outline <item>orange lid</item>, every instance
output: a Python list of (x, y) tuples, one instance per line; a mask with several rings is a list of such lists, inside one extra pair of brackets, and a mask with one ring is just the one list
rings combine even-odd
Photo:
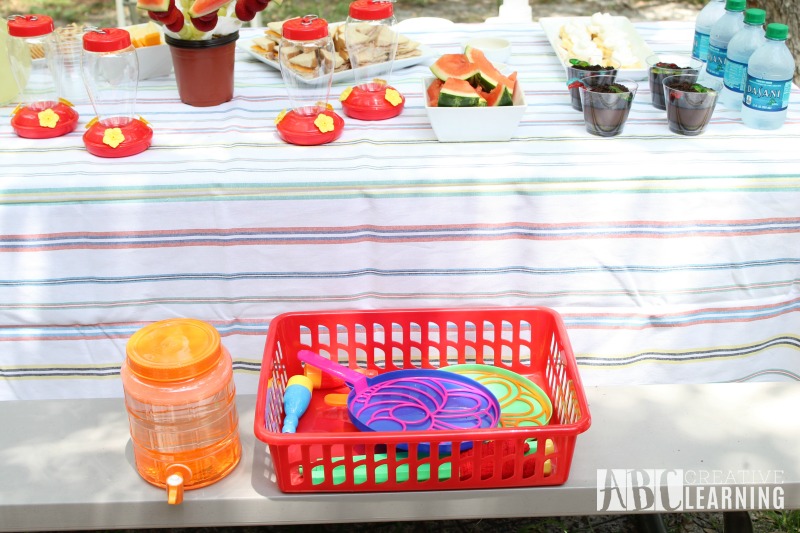
[(159, 321), (142, 328), (132, 335), (127, 344), (126, 350), (128, 366), (133, 373), (144, 379), (163, 382), (180, 381), (198, 376), (208, 371), (216, 365), (222, 354), (220, 347), (220, 336), (216, 329), (208, 323), (199, 320), (182, 318)]

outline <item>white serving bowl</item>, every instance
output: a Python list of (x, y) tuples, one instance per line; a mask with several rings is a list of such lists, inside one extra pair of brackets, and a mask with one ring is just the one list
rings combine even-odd
[(469, 40), (465, 43), (465, 47), (468, 46), (481, 50), (489, 61), (493, 63), (505, 63), (511, 55), (511, 44), (508, 40), (500, 38), (483, 37)]
[(435, 78), (426, 76), (423, 80), (423, 95), (425, 106), (431, 125), (438, 140), (444, 142), (507, 141), (512, 138), (527, 108), (520, 82), (516, 83), (512, 106), (484, 107), (429, 107), (427, 99), (427, 88)]
[(136, 52), (139, 64), (139, 80), (168, 76), (171, 72), (173, 67), (171, 53), (167, 44), (158, 45), (136, 48)]

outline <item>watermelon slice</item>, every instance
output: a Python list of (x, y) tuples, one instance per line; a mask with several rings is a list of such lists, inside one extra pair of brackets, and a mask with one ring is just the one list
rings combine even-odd
[(194, 2), (188, 11), (189, 16), (193, 18), (200, 18), (211, 13), (215, 13), (222, 7), (230, 2), (230, 0), (195, 0)]
[(486, 106), (486, 100), (482, 98), (475, 88), (471, 86), (468, 81), (455, 78), (449, 78), (442, 85), (438, 100), (438, 107), (471, 107)]
[(135, 6), (139, 9), (146, 10), (152, 12), (159, 13), (163, 13), (169, 11), (171, 7), (175, 6), (174, 0), (137, 0), (137, 5)]
[(449, 79), (467, 80), (472, 78), (478, 73), (478, 69), (467, 58), (466, 54), (444, 54), (429, 68), (436, 77), (445, 82)]
[(487, 106), (509, 106), (513, 105), (513, 93), (502, 81), (485, 97)]
[(427, 102), (429, 107), (436, 107), (438, 104), (438, 100), (441, 89), (444, 83), (441, 79), (435, 78), (427, 88)]
[(465, 50), (465, 55), (469, 62), (473, 64), (478, 70), (476, 78), (478, 84), (486, 91), (491, 91), (496, 88), (498, 84), (502, 82), (513, 91), (514, 84), (499, 71), (485, 56), (481, 50), (473, 47), (467, 46)]

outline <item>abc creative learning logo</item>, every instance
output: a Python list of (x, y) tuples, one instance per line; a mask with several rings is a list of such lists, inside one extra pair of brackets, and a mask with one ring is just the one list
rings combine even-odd
[(756, 471), (742, 470), (733, 471), (713, 470), (654, 469), (597, 469), (597, 511), (606, 512), (652, 511), (657, 512), (678, 512), (692, 510), (737, 510), (784, 509), (783, 470)]

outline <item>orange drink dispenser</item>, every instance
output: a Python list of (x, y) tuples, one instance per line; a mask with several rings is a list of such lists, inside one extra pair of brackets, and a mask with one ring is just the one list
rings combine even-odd
[(54, 30), (53, 18), (43, 15), (31, 14), (29, 15), (12, 15), (8, 20), (8, 40), (7, 45), (10, 67), (21, 93), (20, 103), (12, 113), (11, 125), (19, 137), (39, 139), (58, 137), (74, 131), (78, 122), (78, 113), (73, 109), (72, 104), (61, 97), (63, 62), (58, 44), (58, 37)]
[(329, 31), (327, 21), (313, 14), (284, 21), (282, 28), (282, 36), (279, 53), (280, 71), (293, 108), (289, 112), (282, 111), (275, 120), (278, 132), (282, 139), (288, 143), (300, 145), (319, 145), (334, 141), (341, 135), (344, 127), (344, 121), (333, 109), (328, 101), (335, 65), (336, 52)]
[(139, 68), (137, 55), (127, 30), (116, 28), (92, 29), (83, 34), (83, 47), (81, 59), (84, 83), (97, 116), (87, 124), (83, 139), (87, 150), (95, 156), (114, 158), (135, 155), (147, 149), (151, 144), (153, 132), (148, 123), (135, 115), (135, 108)]
[(149, 483), (166, 489), (169, 504), (179, 504), (183, 499), (183, 491), (203, 487), (215, 482), (227, 475), (239, 462), (241, 453), (231, 356), (221, 343), (219, 334), (213, 326), (200, 320), (179, 318), (155, 322), (137, 331), (128, 341), (121, 374), (137, 471)]
[(396, 22), (393, 11), (393, 2), (388, 0), (356, 0), (349, 5), (349, 14), (345, 26), (345, 44), (355, 80), (355, 86), (347, 89), (339, 96), (344, 113), (350, 117), (369, 121), (389, 119), (399, 115), (404, 108), (405, 98), (394, 88), (388, 84), (397, 49), (398, 34), (392, 29)]

